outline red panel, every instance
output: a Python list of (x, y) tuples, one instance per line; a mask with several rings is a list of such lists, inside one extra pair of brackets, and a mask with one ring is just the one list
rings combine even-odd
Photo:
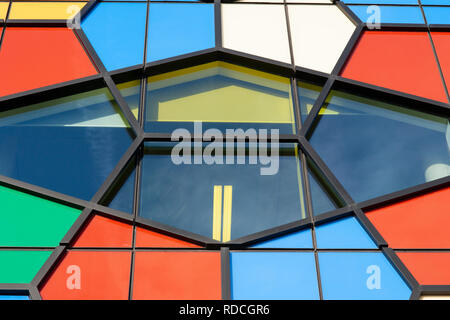
[(450, 285), (450, 252), (399, 252), (397, 254), (416, 279), (421, 285)]
[(450, 248), (450, 234), (449, 230), (450, 222), (450, 188), (446, 188), (435, 192), (369, 212), (367, 216), (392, 248), (416, 249), (429, 248)]
[(2, 76), (0, 78), (0, 96), (8, 95), (89, 76), (97, 73), (89, 58), (86, 54), (72, 30), (64, 28), (21, 28), (11, 27), (6, 30), (0, 53), (0, 68)]
[(89, 223), (75, 243), (73, 247), (125, 247), (132, 248), (132, 226), (127, 224), (123, 223), (97, 215), (96, 214)]
[(449, 52), (450, 52), (450, 32), (432, 32), (432, 37), (437, 53), (439, 60), (444, 76), (448, 90), (450, 91), (450, 56)]
[[(105, 300), (117, 300), (128, 299), (130, 277), (131, 259), (131, 252), (104, 252), (69, 251), (63, 260), (41, 290), (42, 299), (55, 300), (92, 300), (96, 299)], [(75, 278), (79, 273), (79, 289), (76, 288), (77, 283)]]
[(403, 32), (369, 31), (363, 34), (342, 73), (344, 77), (419, 96), (444, 102), (448, 102), (438, 67), (427, 32)]
[(134, 284), (133, 291), (133, 299), (144, 299), (153, 300), (160, 299), (164, 300), (169, 299), (175, 300), (186, 299), (221, 299), (221, 276), (220, 267), (221, 261), (219, 252), (137, 252), (135, 258)]
[(161, 248), (200, 248), (197, 245), (174, 238), (138, 227), (136, 230), (136, 247)]

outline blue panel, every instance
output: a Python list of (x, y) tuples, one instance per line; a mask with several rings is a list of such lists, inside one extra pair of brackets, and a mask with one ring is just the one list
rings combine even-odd
[(214, 47), (215, 43), (214, 8), (213, 4), (164, 3), (163, 3), (151, 3), (149, 13), (149, 23), (147, 51), (147, 60), (150, 62)]
[(293, 233), (276, 238), (262, 242), (252, 246), (252, 248), (293, 248), (291, 249), (298, 248), (313, 248), (311, 231), (309, 230), (304, 230)]
[(337, 208), (334, 203), (329, 197), (326, 192), (322, 188), (310, 172), (308, 172), (311, 191), (312, 204), (313, 208), (313, 214), (318, 215), (334, 210)]
[(450, 7), (424, 7), (424, 10), (428, 24), (450, 24)]
[[(380, 23), (403, 23), (420, 24), (424, 24), (423, 16), (419, 7), (409, 7), (387, 6), (379, 6), (380, 10)], [(369, 18), (373, 15), (372, 11), (367, 12), (369, 6), (348, 6), (363, 22), (368, 22)]]
[(315, 300), (319, 299), (315, 261), (313, 252), (231, 252), (231, 285), (232, 299), (239, 300)]
[(0, 300), (30, 300), (28, 296), (16, 295), (0, 295)]
[(405, 4), (418, 5), (418, 0), (343, 0), (344, 3), (349, 4), (383, 4), (381, 5), (390, 4)]
[(378, 252), (370, 253), (365, 252), (355, 253), (346, 252), (338, 253), (330, 253), (319, 253), (319, 262), (323, 295), (324, 299), (332, 300), (406, 300), (410, 297), (411, 291), (403, 280), (383, 254)]
[(421, 0), (422, 5), (450, 5), (450, 0)]
[(377, 248), (375, 244), (360, 224), (355, 217), (348, 217), (316, 227), (316, 231), (317, 247), (320, 249), (375, 249)]
[(133, 212), (134, 193), (135, 181), (135, 168), (134, 168), (136, 161), (134, 157), (126, 171), (127, 171), (121, 178), (123, 183), (108, 206), (114, 209), (122, 211), (128, 213), (132, 214)]
[(99, 3), (91, 12), (82, 23), (82, 28), (105, 66), (109, 70), (113, 70), (127, 67), (143, 63), (145, 36), (145, 32), (147, 5), (146, 3)]

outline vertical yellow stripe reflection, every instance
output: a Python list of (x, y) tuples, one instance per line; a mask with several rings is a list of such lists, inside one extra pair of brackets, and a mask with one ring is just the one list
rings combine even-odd
[(223, 242), (226, 242), (230, 241), (231, 237), (231, 231), (232, 209), (232, 186), (224, 186), (224, 193), (223, 224)]
[(214, 240), (221, 241), (221, 232), (222, 200), (222, 186), (214, 186), (213, 205), (213, 238)]

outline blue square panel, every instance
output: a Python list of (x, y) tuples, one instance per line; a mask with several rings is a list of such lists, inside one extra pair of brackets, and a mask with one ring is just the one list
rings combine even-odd
[(409, 299), (411, 292), (409, 288), (382, 252), (321, 252), (319, 255), (319, 262), (323, 295), (324, 299), (329, 300), (405, 300)]
[(30, 296), (18, 295), (0, 295), (0, 301), (3, 300), (30, 300), (29, 297)]
[(137, 65), (143, 63), (145, 40), (145, 31), (147, 11), (147, 3), (107, 3), (103, 2), (98, 4), (88, 15), (82, 23), (82, 28), (105, 66), (109, 71)]
[(231, 285), (232, 299), (240, 300), (318, 300), (319, 296), (314, 255), (312, 252), (231, 252)]
[(424, 10), (428, 25), (429, 24), (450, 24), (450, 7), (424, 7)]
[[(420, 24), (424, 24), (423, 16), (419, 6), (414, 6), (409, 7), (403, 6), (376, 6), (380, 9), (379, 22), (382, 23), (397, 23)], [(371, 6), (361, 6), (349, 5), (349, 8), (364, 22), (369, 22), (373, 23), (377, 21), (373, 19), (376, 17), (375, 12)]]
[(147, 60), (150, 62), (160, 60), (209, 48), (215, 47), (214, 4), (176, 3), (151, 3), (149, 11), (148, 41), (147, 46)]

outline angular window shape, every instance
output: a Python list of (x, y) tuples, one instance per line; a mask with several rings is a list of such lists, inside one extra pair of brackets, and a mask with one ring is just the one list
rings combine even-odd
[(319, 96), (322, 89), (322, 86), (302, 81), (297, 81), (297, 88), (300, 107), (302, 124), (304, 123), (315, 103), (315, 102)]
[(348, 217), (317, 226), (315, 230), (316, 234), (317, 248), (320, 249), (376, 249), (377, 247), (373, 241), (355, 217)]
[(446, 249), (450, 247), (450, 234), (447, 229), (450, 224), (450, 200), (450, 188), (447, 188), (426, 194), (371, 211), (367, 213), (367, 217), (388, 243), (390, 248), (401, 249)]
[(98, 89), (88, 92), (48, 101), (25, 107), (0, 112), (0, 174), (55, 191), (88, 200), (94, 195), (115, 167), (132, 141), (130, 128), (115, 102), (107, 89)]
[(327, 73), (331, 73), (350, 39), (356, 27), (336, 5), (289, 5), (288, 7), (294, 59), (296, 65), (310, 69)]
[(274, 248), (281, 249), (288, 249), (313, 248), (311, 229), (308, 229), (300, 231), (296, 232), (285, 235), (261, 242), (251, 246), (251, 248), (256, 248), (258, 249), (263, 248), (276, 249)]
[(428, 33), (411, 31), (366, 31), (359, 40), (347, 62), (342, 72), (343, 77), (422, 97), (447, 103), (448, 101)]
[(421, 0), (422, 5), (450, 5), (450, 0)]
[(222, 27), (223, 45), (225, 48), (286, 63), (291, 64), (291, 57), (289, 48), (287, 24), (284, 6), (280, 5), (248, 4), (222, 4)]
[(50, 255), (52, 251), (20, 250), (0, 250), (0, 261), (3, 261), (0, 265), (0, 283), (30, 283), (43, 265)]
[(179, 128), (186, 128), (192, 131), (194, 121), (202, 121), (204, 128), (234, 129), (239, 128), (244, 130), (251, 129), (277, 129), (282, 133), (295, 133), (295, 119), (293, 109), (290, 79), (279, 76), (222, 62), (214, 62), (173, 72), (150, 77), (148, 81), (147, 101), (145, 123), (145, 130), (153, 132), (171, 132)]
[(428, 24), (450, 24), (450, 7), (423, 7), (427, 21)]
[[(383, 23), (390, 23), (421, 24), (425, 24), (423, 17), (422, 12), (419, 6), (378, 6), (379, 10), (379, 14), (380, 20), (376, 22)], [(374, 24), (374, 15), (376, 11), (373, 10), (371, 6), (354, 6), (350, 5), (349, 7), (358, 17), (361, 21)]]
[(330, 94), (323, 109), (338, 112), (335, 114), (325, 113), (319, 117), (318, 123), (310, 139), (311, 144), (352, 197), (358, 202), (374, 198), (447, 176), (450, 163), (449, 150), (450, 142), (449, 133), (449, 122), (446, 118), (432, 115), (356, 95), (333, 90)]
[(129, 291), (131, 258), (131, 252), (117, 251), (108, 250), (110, 251), (68, 251), (56, 269), (52, 272), (47, 280), (40, 290), (40, 294), (44, 300), (128, 300)]
[[(230, 145), (226, 150), (220, 145), (216, 145), (215, 156), (210, 156), (212, 145), (196, 143), (192, 149), (190, 143), (166, 144), (147, 143), (143, 160), (139, 216), (220, 241), (224, 242), (306, 218), (302, 182), (300, 181), (301, 171), (296, 144), (279, 144), (279, 156), (276, 156), (276, 146), (263, 144), (243, 146)], [(271, 165), (262, 165), (265, 160), (266, 149), (271, 151)], [(220, 162), (222, 157), (222, 164), (209, 164), (213, 158)], [(180, 146), (184, 146), (183, 157), (179, 156)], [(259, 148), (259, 160), (254, 156)], [(230, 156), (226, 157), (227, 151)]]
[(149, 10), (147, 50), (147, 61), (151, 62), (206, 49), (215, 47), (214, 7), (214, 4), (176, 3), (151, 3)]
[(139, 116), (141, 93), (141, 84), (140, 80), (136, 80), (127, 82), (117, 84), (117, 88), (119, 89), (121, 94), (127, 103), (131, 111), (137, 120), (139, 120)]
[(5, 30), (0, 53), (0, 70), (2, 70), (2, 76), (0, 80), (0, 96), (5, 96), (48, 86), (97, 74), (97, 71), (73, 31), (67, 28), (53, 27), (44, 28), (40, 27), (11, 27)]
[(450, 267), (450, 252), (415, 252), (397, 252), (397, 254), (416, 280), (418, 281), (420, 285), (450, 285), (450, 274), (448, 271)]
[(319, 252), (319, 262), (323, 294), (324, 300), (408, 300), (411, 294), (411, 290), (403, 280), (400, 275), (381, 252)]
[(133, 300), (217, 300), (221, 299), (221, 258), (219, 252), (186, 252), (165, 251), (161, 252), (136, 252), (135, 261), (133, 296)]
[(50, 19), (61, 20), (65, 20), (73, 18), (85, 6), (87, 2), (55, 2), (51, 3), (41, 1), (43, 2), (13, 2), (12, 4), (10, 13), (8, 19), (21, 20), (45, 20)]
[(136, 176), (136, 157), (132, 157), (128, 164), (126, 165), (125, 169), (121, 172), (111, 188), (104, 197), (101, 202), (109, 207), (126, 213), (133, 214), (134, 204), (134, 195)]
[(108, 71), (129, 67), (144, 63), (145, 31), (146, 25), (147, 7), (147, 3), (109, 3), (103, 2), (97, 4), (83, 20), (81, 26), (86, 35)]
[(313, 252), (231, 252), (230, 262), (231, 264), (231, 298), (235, 300), (319, 300), (319, 293), (315, 261)]
[(4, 187), (0, 185), (0, 201), (1, 205), (0, 216), (0, 247), (56, 247), (82, 211), (56, 203), (28, 194)]
[(90, 218), (88, 222), (78, 236), (73, 246), (79, 248), (101, 248), (105, 247), (118, 248), (132, 248), (133, 229), (133, 225), (114, 220), (97, 214)]

